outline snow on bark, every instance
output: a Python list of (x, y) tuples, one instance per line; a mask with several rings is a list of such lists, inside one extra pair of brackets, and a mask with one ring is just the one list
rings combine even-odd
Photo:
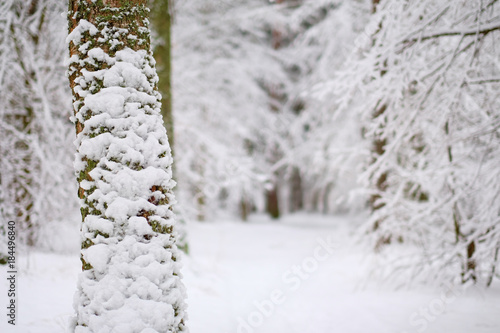
[(69, 16), (70, 33), (67, 39), (71, 54), (68, 73), (74, 97), (75, 122), (77, 131), (75, 168), (80, 186), (79, 191), (82, 207), (82, 249), (81, 256), (83, 272), (79, 279), (75, 301), (76, 317), (75, 332), (185, 332), (184, 298), (186, 293), (180, 279), (175, 223), (172, 206), (175, 202), (171, 169), (172, 159), (167, 137), (160, 113), (160, 95), (157, 91), (157, 77), (151, 52), (146, 6), (141, 1), (103, 3), (71, 0)]

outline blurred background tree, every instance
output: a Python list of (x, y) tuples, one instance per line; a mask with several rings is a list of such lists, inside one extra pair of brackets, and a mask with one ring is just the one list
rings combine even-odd
[(76, 207), (77, 201), (72, 194), (76, 192), (71, 163), (72, 158), (71, 137), (72, 126), (69, 120), (71, 103), (69, 99), (69, 90), (63, 83), (65, 79), (63, 62), (65, 51), (65, 30), (60, 28), (66, 25), (61, 14), (67, 7), (59, 1), (47, 0), (17, 1), (6, 0), (0, 4), (0, 153), (0, 217), (3, 224), (10, 220), (16, 221), (18, 240), (23, 244), (53, 249), (57, 249), (57, 245), (46, 238), (47, 234), (58, 234), (68, 230), (67, 221)]

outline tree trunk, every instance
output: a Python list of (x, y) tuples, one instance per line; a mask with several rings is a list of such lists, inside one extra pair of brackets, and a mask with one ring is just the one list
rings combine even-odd
[(174, 157), (174, 143), (175, 139), (174, 134), (173, 106), (172, 99), (171, 74), (171, 13), (170, 2), (173, 0), (151, 0), (151, 15), (152, 23), (159, 39), (159, 43), (155, 46), (154, 53), (156, 63), (157, 73), (159, 78), (158, 89), (162, 96), (161, 102), (162, 104), (161, 108), (164, 124), (167, 130), (168, 138), (172, 154)]
[(150, 31), (148, 26), (146, 0), (71, 0), (68, 13), (70, 62), (68, 71), (75, 115), (77, 152), (75, 164), (79, 186), (78, 193), (82, 203), (82, 245), (81, 258), (83, 272), (79, 279), (75, 305), (76, 313), (75, 332), (127, 331), (139, 333), (148, 328), (160, 332), (184, 332), (184, 289), (180, 278), (174, 216), (171, 205), (175, 200), (172, 190), (173, 185), (171, 167), (172, 159), (167, 136), (160, 117), (160, 97), (156, 84), (158, 80), (150, 47)]
[[(167, 133), (172, 156), (174, 157), (175, 150), (174, 141), (175, 143), (174, 128), (172, 93), (171, 74), (172, 76), (171, 65), (172, 61), (171, 56), (171, 37), (172, 9), (173, 0), (150, 0), (151, 16), (153, 27), (157, 34), (159, 43), (155, 46), (153, 54), (155, 58), (157, 73), (159, 78), (158, 89), (162, 97), (161, 102), (161, 112)], [(180, 222), (178, 243), (178, 247), (186, 253), (188, 253), (187, 235), (184, 227), (185, 223), (181, 216), (179, 222)], [(172, 166), (173, 179), (176, 178), (175, 162)]]
[[(372, 211), (377, 210), (381, 208), (386, 204), (377, 202), (381, 197), (380, 193), (386, 191), (387, 187), (387, 172), (384, 172), (380, 175), (379, 175), (375, 181), (375, 189), (378, 193), (371, 195), (369, 202), (370, 207)], [(377, 136), (373, 139), (372, 146), (372, 153), (374, 157), (374, 162), (378, 158), (384, 154), (387, 143), (386, 139)], [(374, 112), (373, 119), (377, 118), (382, 116), (386, 109), (388, 105), (384, 104)]]
[(277, 219), (280, 217), (279, 202), (278, 191), (276, 186), (273, 187), (273, 188), (267, 191), (267, 211), (269, 214), (273, 219)]
[(246, 222), (250, 213), (250, 205), (248, 201), (246, 200), (245, 196), (243, 196), (240, 202), (240, 216), (242, 221)]
[(16, 220), (23, 236), (21, 240), (31, 247), (35, 244), (38, 225), (37, 226), (34, 209), (36, 198), (33, 194), (38, 192), (36, 179), (40, 172), (39, 163), (33, 148), (36, 135), (36, 117), (34, 103), (41, 103), (35, 87), (37, 80), (32, 64), (25, 62), (26, 43), (37, 49), (39, 42), (39, 37), (43, 32), (46, 5), (37, 1), (32, 1), (22, 5), (16, 9), (12, 8), (12, 15), (16, 16), (15, 21), (33, 21), (36, 25), (35, 33), (28, 34), (27, 27), (12, 22), (8, 29), (12, 38), (15, 57), (21, 71), (19, 79), (23, 83), (20, 100), (13, 100), (9, 108), (21, 111), (10, 116), (8, 120), (9, 124), (23, 134), (24, 138), (17, 141), (14, 148), (19, 162), (17, 173), (13, 178), (12, 191), (14, 195)]
[(372, 13), (375, 13), (378, 5), (380, 2), (380, 0), (372, 0)]
[(289, 181), (290, 185), (290, 212), (298, 211), (303, 209), (303, 199), (302, 178), (300, 172), (298, 168), (293, 168), (293, 170)]

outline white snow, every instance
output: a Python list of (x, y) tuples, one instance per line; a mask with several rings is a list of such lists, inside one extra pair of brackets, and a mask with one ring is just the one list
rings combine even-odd
[[(438, 287), (418, 287), (406, 290), (395, 290), (372, 275), (370, 269), (376, 262), (374, 257), (364, 257), (365, 250), (354, 244), (351, 232), (361, 218), (345, 217), (328, 217), (313, 215), (299, 214), (286, 217), (280, 222), (271, 222), (264, 217), (252, 216), (249, 222), (188, 223), (191, 256), (184, 258), (183, 274), (188, 294), (188, 326), (192, 333), (265, 333), (298, 332), (305, 333), (414, 333), (418, 332), (435, 333), (497, 333), (500, 326), (500, 284), (495, 284), (489, 289)], [(72, 302), (81, 265), (77, 251), (65, 255), (22, 251), (18, 254), (21, 263), (18, 284), (18, 314), (16, 327), (7, 326), (5, 318), (0, 321), (0, 332), (45, 333), (65, 332), (69, 318), (74, 316)], [(108, 327), (116, 324), (115, 332), (125, 333), (131, 330), (142, 315), (173, 311), (168, 304), (162, 303), (148, 303), (135, 298), (125, 300), (118, 291), (122, 282), (112, 273), (107, 282), (108, 288), (101, 289), (98, 297), (106, 309), (125, 308), (136, 310), (122, 313), (115, 323), (99, 323)], [(160, 249), (145, 253), (137, 242), (129, 252), (116, 254), (135, 258), (135, 269), (144, 268), (144, 280), (158, 275), (156, 262), (166, 253)], [(143, 297), (158, 298), (159, 289), (144, 288), (140, 277), (137, 281), (128, 281), (130, 290), (134, 290)], [(0, 288), (5, 291), (7, 280), (2, 278)], [(6, 305), (6, 295), (2, 292), (0, 302)], [(1, 266), (0, 276), (6, 276), (6, 268)], [(78, 233), (67, 237), (78, 242)], [(120, 307), (125, 302), (130, 302), (130, 306)]]
[(73, 42), (75, 45), (79, 45), (83, 36), (84, 33), (87, 32), (92, 36), (93, 36), (98, 33), (98, 29), (91, 23), (87, 20), (81, 19), (79, 23), (67, 37), (66, 39), (66, 43), (69, 44), (69, 42)]
[(82, 250), (82, 254), (84, 258), (88, 263), (94, 267), (96, 271), (100, 273), (104, 273), (108, 264), (109, 260), (110, 252), (108, 248), (105, 244), (96, 244), (84, 250)]

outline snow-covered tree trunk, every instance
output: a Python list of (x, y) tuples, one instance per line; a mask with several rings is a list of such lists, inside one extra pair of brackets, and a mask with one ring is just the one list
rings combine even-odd
[(150, 47), (150, 31), (148, 25), (146, 0), (101, 0), (97, 1), (71, 0), (68, 13), (70, 58), (68, 71), (74, 102), (77, 154), (75, 163), (82, 209), (82, 273), (79, 279), (75, 303), (76, 313), (75, 332), (185, 332), (185, 294), (179, 271), (179, 252), (175, 244), (176, 236), (172, 206), (175, 200), (172, 191), (174, 184), (171, 171), (172, 157), (160, 111), (160, 95), (157, 90), (158, 80)]

